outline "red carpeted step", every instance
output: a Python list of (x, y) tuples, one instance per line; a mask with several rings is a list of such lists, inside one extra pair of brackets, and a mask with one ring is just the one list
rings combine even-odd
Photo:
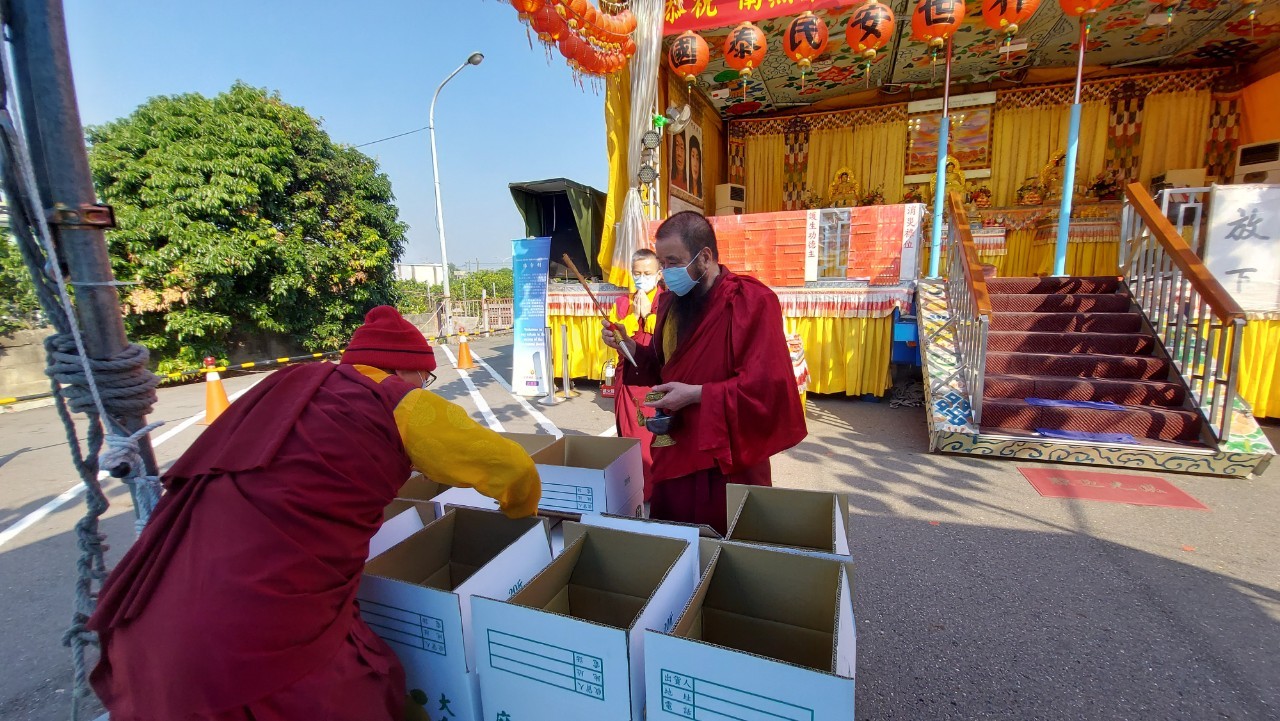
[(1147, 356), (1101, 355), (1081, 355), (1038, 353), (1006, 352), (988, 352), (986, 364), (987, 375), (1032, 375), (1089, 378), (1144, 379), (1164, 380), (1168, 377), (1169, 367), (1168, 360)]
[(1013, 351), (1031, 353), (1092, 353), (1118, 355), (1150, 355), (1154, 349), (1154, 338), (1140, 334), (1118, 333), (1076, 333), (1009, 331), (993, 331), (988, 334), (988, 349), (992, 351)]
[(1096, 433), (1124, 433), (1140, 438), (1149, 438), (1170, 441), (1194, 442), (1199, 440), (1201, 422), (1199, 416), (1191, 411), (1149, 407), (1125, 407), (1121, 410), (1112, 410), (1033, 406), (1021, 400), (996, 398), (983, 401), (982, 410), (982, 426), (990, 428), (1029, 431), (1039, 428)]
[(1118, 292), (1121, 286), (1118, 277), (1017, 277), (988, 279), (987, 284), (989, 293), (993, 294), (1109, 294)]
[(990, 296), (992, 308), (995, 313), (1006, 312), (1043, 312), (1047, 313), (1078, 312), (1125, 313), (1130, 311), (1131, 300), (1126, 296), (1115, 294), (1063, 294), (1055, 295), (1033, 294), (999, 294)]
[(988, 375), (984, 383), (984, 398), (1006, 398), (1010, 399), (1045, 398), (1086, 401), (1103, 401), (1132, 406), (1146, 405), (1164, 407), (1180, 407), (1187, 393), (1180, 384), (1160, 381), (1070, 378), (1046, 376), (1018, 375)]
[(1142, 316), (1137, 313), (997, 313), (991, 318), (990, 331), (1082, 332), (1127, 333), (1142, 331)]

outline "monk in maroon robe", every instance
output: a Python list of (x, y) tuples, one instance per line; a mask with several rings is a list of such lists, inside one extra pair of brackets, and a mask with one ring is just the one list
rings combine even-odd
[(389, 306), (372, 309), (338, 364), (321, 363), (282, 369), (261, 382), (211, 425), (163, 478), (166, 492), (145, 530), (105, 584), (89, 627), (100, 635), (101, 657), (90, 681), (115, 721), (401, 721), (406, 701), (403, 670), (391, 649), (359, 618), (356, 594), (370, 539), (380, 526), (384, 510), (415, 467), (437, 481), (474, 488), (497, 499), (508, 516), (528, 515), (535, 511), (541, 488), (533, 462), (519, 446), (478, 425), (460, 408), (425, 390), (435, 366), (434, 354), (422, 334)]
[(735, 274), (719, 264), (714, 228), (696, 211), (673, 214), (657, 231), (655, 245), (668, 291), (658, 302), (656, 327), (648, 342), (639, 342), (615, 326), (606, 326), (602, 337), (614, 349), (626, 344), (636, 357), (637, 366), (625, 368), (627, 383), (651, 386), (665, 397), (648, 404), (673, 416), (671, 431), (653, 442), (650, 514), (653, 518), (707, 524), (722, 534), (726, 532), (725, 486), (729, 483), (771, 485), (770, 457), (798, 444), (807, 433), (784, 331), (780, 304), (774, 292), (753, 278)]

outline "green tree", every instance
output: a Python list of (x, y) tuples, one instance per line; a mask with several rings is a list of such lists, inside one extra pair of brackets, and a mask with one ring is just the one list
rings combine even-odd
[(9, 234), (8, 227), (0, 223), (0, 335), (7, 334), (13, 331), (38, 327), (43, 316), (36, 296), (33, 282), (24, 264), (16, 242)]
[(128, 117), (88, 130), (91, 168), (101, 197), (115, 207), (119, 228), (108, 235), (116, 279), (138, 283), (123, 290), (129, 335), (162, 358), (161, 369), (193, 366), (205, 355), (223, 355), (233, 333), (263, 331), (291, 336), (311, 351), (343, 345), (370, 306), (395, 302), (393, 265), (403, 251), (405, 226), (399, 221), (390, 182), (373, 160), (351, 147), (334, 144), (317, 119), (270, 92), (240, 83), (211, 99), (195, 93), (151, 99)]

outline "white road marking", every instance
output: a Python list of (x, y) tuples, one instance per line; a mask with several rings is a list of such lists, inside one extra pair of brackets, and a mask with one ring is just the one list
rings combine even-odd
[(603, 437), (612, 437), (617, 436), (617, 430), (615, 425), (596, 435)]
[(457, 362), (453, 353), (445, 343), (440, 346), (463, 380), (473, 401), (490, 429), (500, 432), (506, 431), (503, 426), (479, 392), (467, 370), (457, 368)]
[(530, 404), (524, 397), (514, 394), (512, 387), (501, 375), (481, 358), (473, 354), (473, 360), (487, 371), (489, 375), (493, 378), (518, 402), (520, 406), (534, 418), (538, 425), (555, 437), (563, 437), (563, 432), (547, 417)]
[[(0, 547), (2, 547), (23, 531), (42, 520), (62, 506), (76, 498), (85, 491), (84, 483), (79, 483), (0, 532)], [(205, 418), (205, 411), (201, 411), (153, 440), (152, 445), (154, 449)], [(228, 400), (234, 401), (256, 385), (260, 379), (249, 386), (231, 395)], [(101, 482), (108, 477), (107, 472), (100, 470), (97, 481)]]

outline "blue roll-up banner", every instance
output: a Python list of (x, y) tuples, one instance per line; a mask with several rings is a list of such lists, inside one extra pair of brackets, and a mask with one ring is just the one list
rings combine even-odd
[(545, 396), (549, 391), (549, 380), (546, 376), (547, 305), (550, 241), (549, 237), (513, 240), (514, 311), (514, 333), (513, 364), (511, 385), (514, 393), (524, 396)]

